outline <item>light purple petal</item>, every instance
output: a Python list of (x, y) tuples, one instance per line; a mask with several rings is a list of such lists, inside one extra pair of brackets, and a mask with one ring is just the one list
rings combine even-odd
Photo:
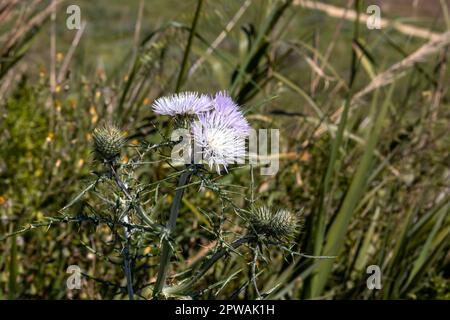
[(191, 127), (194, 137), (194, 142), (202, 154), (203, 158), (208, 164), (211, 170), (214, 166), (220, 175), (220, 165), (226, 170), (228, 165), (234, 163), (245, 156), (245, 139), (249, 134), (250, 126), (249, 124), (239, 109), (238, 105), (225, 93), (219, 92), (212, 99), (213, 110), (198, 114), (198, 121), (193, 122)]
[(158, 114), (175, 116), (176, 115), (181, 115), (185, 114), (190, 115), (198, 114), (204, 112), (206, 112), (212, 109), (212, 102), (210, 98), (206, 95), (202, 94), (200, 95), (196, 92), (181, 92), (183, 93), (176, 94), (159, 98), (153, 103), (152, 108), (154, 112)]

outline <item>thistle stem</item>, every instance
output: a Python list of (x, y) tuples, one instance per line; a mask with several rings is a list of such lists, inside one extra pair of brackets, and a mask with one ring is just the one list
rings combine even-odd
[(171, 206), (169, 220), (167, 224), (166, 231), (167, 233), (163, 239), (162, 246), (162, 250), (160, 264), (156, 282), (154, 287), (153, 294), (155, 300), (161, 292), (165, 282), (170, 260), (173, 253), (172, 248), (170, 242), (170, 235), (174, 232), (176, 225), (176, 220), (178, 216), (181, 203), (184, 192), (185, 187), (188, 183), (190, 177), (192, 173), (188, 168), (186, 171), (182, 173), (178, 181), (178, 184), (175, 196)]
[[(129, 242), (130, 236), (129, 231), (127, 227), (124, 227), (124, 231), (126, 240), (126, 244), (123, 251), (124, 266), (125, 274), (127, 282), (127, 290), (129, 298), (129, 300), (134, 300), (134, 293), (132, 281), (131, 262), (129, 258)], [(127, 224), (128, 222), (128, 218), (127, 215), (124, 219)]]
[[(131, 238), (128, 227), (124, 227), (124, 233), (126, 241), (125, 246), (123, 250), (123, 259), (125, 276), (127, 281), (127, 289), (128, 295), (130, 300), (134, 300), (134, 292), (132, 282), (131, 262), (129, 258), (129, 242)], [(120, 178), (117, 172), (111, 163), (110, 169), (115, 179), (116, 183), (125, 195), (131, 202), (132, 198), (128, 190), (128, 189)], [(122, 220), (128, 224), (129, 222), (127, 212)], [(134, 205), (136, 211), (138, 211)]]
[(139, 216), (148, 226), (152, 227), (157, 228), (154, 224), (152, 220), (145, 214), (143, 208), (139, 205), (135, 203), (134, 204), (133, 198), (129, 192), (128, 188), (127, 187), (120, 178), (117, 172), (112, 164), (111, 163), (110, 168), (110, 169), (119, 188), (120, 188), (127, 198), (131, 203), (136, 212)]
[(253, 260), (251, 268), (251, 279), (253, 283), (254, 288), (257, 295), (258, 299), (261, 299), (261, 295), (257, 285), (256, 272), (256, 268), (258, 256), (258, 248), (255, 246), (253, 249)]
[[(223, 248), (212, 255), (209, 259), (205, 261), (201, 267), (191, 279), (185, 283), (180, 285), (169, 288), (166, 291), (167, 294), (176, 294), (180, 293), (193, 286), (218, 260), (224, 256), (231, 250), (235, 250), (242, 245), (250, 242), (256, 238), (252, 235), (247, 235), (238, 239), (233, 242), (228, 246)], [(206, 257), (209, 255), (207, 253)]]

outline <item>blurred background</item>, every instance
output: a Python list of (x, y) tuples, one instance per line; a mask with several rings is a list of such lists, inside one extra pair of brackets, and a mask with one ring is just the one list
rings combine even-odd
[[(119, 256), (110, 246), (111, 236), (103, 225), (59, 224), (44, 227), (29, 227), (57, 214), (86, 185), (92, 171), (91, 131), (101, 123), (115, 122), (125, 130), (132, 145), (157, 141), (156, 131), (165, 127), (152, 112), (150, 106), (156, 97), (181, 89), (210, 93), (225, 89), (240, 103), (253, 128), (280, 128), (280, 169), (275, 176), (263, 176), (255, 169), (255, 194), (258, 201), (304, 211), (305, 225), (295, 248), (306, 254), (335, 254), (337, 258), (326, 262), (303, 258), (287, 259), (273, 251), (270, 264), (261, 263), (258, 283), (271, 299), (450, 299), (450, 221), (450, 119), (448, 47), (450, 43), (450, 0), (304, 1), (249, 0), (201, 1), (196, 28), (191, 28), (199, 2), (166, 0), (91, 1), (1, 0), (0, 9), (0, 299), (119, 299), (127, 296), (119, 289), (125, 285), (122, 269), (104, 258)], [(201, 209), (220, 211), (219, 200), (211, 193), (200, 194), (192, 187), (181, 210), (177, 242), (181, 247), (173, 272), (184, 269), (215, 240), (202, 227)], [(247, 286), (248, 267), (244, 257), (232, 256), (218, 264), (201, 287), (226, 275), (238, 274), (221, 292), (209, 291), (200, 298), (254, 298), (254, 291)], [(145, 243), (138, 249), (146, 257), (135, 275), (144, 287), (154, 284), (159, 243)], [(222, 183), (235, 191), (235, 202), (244, 206), (242, 195), (250, 194), (250, 173), (243, 167), (221, 178)], [(139, 178), (150, 183), (168, 176), (174, 170), (159, 164), (143, 167)], [(75, 264), (85, 272), (80, 290), (68, 290), (66, 268)], [(380, 266), (382, 289), (368, 290), (366, 268), (371, 265)], [(369, 29), (366, 23), (369, 5), (378, 5), (381, 16), (380, 29)], [(69, 5), (80, 7), (80, 30), (67, 27)], [(159, 191), (166, 196), (162, 210), (168, 210), (175, 180), (167, 180)], [(194, 35), (185, 67), (182, 63), (190, 34)], [(240, 218), (229, 216), (229, 227), (239, 228)]]

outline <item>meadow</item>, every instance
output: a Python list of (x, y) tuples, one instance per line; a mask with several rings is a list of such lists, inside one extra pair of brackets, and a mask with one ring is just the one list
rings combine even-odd
[[(450, 101), (449, 90), (450, 1), (444, 0), (423, 1), (191, 0), (118, 1), (8, 0), (0, 4), (0, 299), (330, 299), (450, 299)], [(253, 129), (279, 129), (279, 149), (268, 155), (280, 161), (275, 175), (261, 175), (265, 162), (230, 165), (227, 171), (216, 172), (207, 165), (182, 166), (171, 163), (171, 131), (186, 120), (156, 113), (154, 105), (158, 98), (189, 90), (210, 95), (225, 91), (234, 100)], [(68, 5), (80, 8), (80, 28), (68, 29)], [(368, 28), (369, 5), (380, 7), (380, 28)], [(73, 266), (82, 271), (79, 288), (68, 288)], [(367, 287), (374, 266), (380, 272), (380, 287)], [(103, 144), (116, 137), (120, 148), (110, 155)], [(118, 131), (97, 131), (114, 124)], [(268, 215), (272, 224), (265, 225)]]

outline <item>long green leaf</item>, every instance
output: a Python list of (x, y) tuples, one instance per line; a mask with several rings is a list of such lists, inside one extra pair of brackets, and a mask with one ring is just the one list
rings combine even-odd
[(423, 247), (421, 251), (419, 256), (414, 263), (413, 267), (408, 279), (406, 287), (408, 286), (416, 275), (420, 269), (425, 263), (432, 248), (432, 243), (435, 237), (443, 223), (444, 219), (448, 213), (450, 207), (448, 203), (440, 209), (438, 214), (438, 218)]
[[(367, 177), (371, 167), (374, 150), (378, 141), (383, 123), (390, 103), (390, 99), (393, 89), (392, 85), (385, 99), (372, 130), (364, 153), (361, 161), (358, 166), (348, 191), (338, 212), (335, 220), (327, 234), (326, 243), (323, 250), (324, 255), (338, 255), (343, 246), (347, 229), (355, 208), (366, 186)], [(333, 260), (325, 260), (317, 263), (318, 269), (316, 278), (312, 285), (311, 295), (314, 297), (321, 294), (328, 280), (333, 264)]]

